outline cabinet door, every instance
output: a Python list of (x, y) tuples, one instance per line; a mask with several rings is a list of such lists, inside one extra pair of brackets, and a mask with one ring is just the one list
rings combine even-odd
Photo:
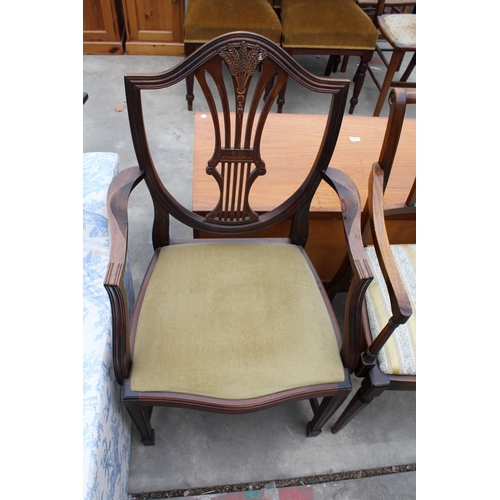
[(142, 42), (183, 42), (182, 28), (183, 16), (183, 6), (184, 2), (180, 0), (125, 0), (127, 23), (127, 38), (129, 41)]
[(123, 43), (124, 39), (123, 18), (122, 13), (115, 3), (115, 0), (83, 0), (83, 31), (84, 53), (118, 53), (123, 54)]

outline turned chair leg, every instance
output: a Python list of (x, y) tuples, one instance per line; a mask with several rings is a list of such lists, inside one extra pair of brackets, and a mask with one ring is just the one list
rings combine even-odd
[(281, 89), (280, 89), (277, 100), (277, 107), (278, 107), (277, 111), (278, 113), (282, 113), (282, 109), (285, 103), (285, 96), (287, 84), (287, 82), (285, 82)]
[(345, 391), (341, 391), (336, 395), (332, 397), (325, 397), (315, 412), (311, 421), (307, 423), (306, 431), (307, 437), (316, 437), (322, 432), (322, 428), (335, 412), (342, 404), (348, 396), (350, 392), (349, 390)]
[[(188, 106), (188, 110), (191, 111), (193, 110), (194, 92), (194, 76), (192, 74), (186, 77), (186, 90), (187, 88), (186, 98)], [(188, 43), (184, 43), (184, 50), (186, 57), (193, 53), (199, 45)]]
[(337, 433), (342, 429), (376, 397), (383, 393), (386, 388), (389, 384), (388, 378), (377, 369), (372, 369), (368, 375), (363, 380), (360, 388), (351, 400), (335, 423), (332, 429), (332, 433)]
[(353, 94), (350, 103), (349, 114), (353, 114), (354, 109), (358, 102), (358, 97), (362, 88), (368, 66), (368, 62), (369, 63), (372, 57), (373, 52), (366, 52), (362, 57), (356, 73), (353, 78), (354, 85)]
[(142, 443), (146, 446), (151, 446), (155, 444), (155, 434), (154, 429), (152, 429), (150, 420), (153, 407), (131, 406), (127, 406), (127, 410), (139, 432), (141, 436)]
[(190, 75), (186, 77), (186, 87), (187, 89), (186, 98), (188, 105), (188, 111), (192, 111), (193, 107), (194, 95), (194, 75)]

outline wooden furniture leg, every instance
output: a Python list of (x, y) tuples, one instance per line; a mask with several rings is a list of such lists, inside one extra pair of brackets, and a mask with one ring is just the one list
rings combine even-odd
[(361, 60), (355, 75), (353, 78), (354, 85), (353, 94), (350, 103), (349, 114), (353, 113), (354, 109), (358, 102), (358, 97), (362, 88), (369, 62), (372, 56), (372, 52), (366, 52), (361, 58)]
[(307, 437), (316, 437), (322, 432), (322, 428), (324, 425), (342, 404), (349, 394), (349, 391), (339, 393), (337, 396), (331, 397), (325, 397), (322, 401), (310, 422), (308, 422), (306, 430)]
[(155, 434), (154, 429), (152, 429), (150, 420), (153, 408), (154, 407), (131, 406), (127, 406), (128, 412), (141, 435), (141, 439), (142, 443), (146, 446), (151, 446), (155, 444)]
[(416, 65), (416, 53), (414, 53), (412, 58), (407, 68), (401, 78), (400, 81), (405, 82), (407, 81), (409, 77)]
[(389, 89), (392, 84), (395, 72), (401, 63), (404, 56), (405, 52), (396, 50), (394, 50), (382, 85), (380, 91), (373, 116), (379, 116), (386, 99)]
[(364, 377), (360, 388), (349, 403), (339, 418), (335, 423), (332, 429), (332, 433), (337, 433), (349, 423), (355, 416), (378, 396), (383, 393), (386, 388), (389, 384), (389, 380), (387, 376), (382, 373), (378, 368), (374, 368), (370, 372), (368, 377)]

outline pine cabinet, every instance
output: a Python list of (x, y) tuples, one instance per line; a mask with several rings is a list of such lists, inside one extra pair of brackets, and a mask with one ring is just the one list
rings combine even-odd
[(183, 27), (185, 8), (185, 0), (122, 0), (124, 10), (126, 29), (126, 53), (138, 55), (184, 55), (183, 34)]
[(125, 31), (123, 14), (121, 0), (83, 0), (83, 54), (124, 54)]

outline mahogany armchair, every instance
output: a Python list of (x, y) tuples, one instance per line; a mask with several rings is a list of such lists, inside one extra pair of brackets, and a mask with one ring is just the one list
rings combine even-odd
[[(316, 77), (307, 72), (277, 45), (257, 34), (239, 32), (220, 36), (205, 44), (178, 65), (162, 73), (124, 76), (131, 132), (139, 166), (121, 171), (110, 187), (108, 196), (111, 254), (105, 285), (112, 305), (114, 373), (122, 389), (122, 399), (146, 446), (156, 442), (151, 420), (153, 406), (169, 406), (232, 414), (261, 410), (283, 402), (308, 399), (311, 403), (312, 417), (306, 427), (307, 436), (315, 436), (351, 392), (350, 372), (359, 348), (362, 296), (372, 278), (361, 238), (359, 193), (350, 179), (341, 172), (328, 167), (340, 129), (348, 91), (348, 81)], [(212, 211), (204, 216), (193, 213), (176, 200), (162, 182), (149, 150), (143, 116), (142, 95), (169, 87), (194, 74), (204, 92), (215, 135), (214, 155), (207, 159), (206, 174), (212, 176), (220, 199)], [(261, 158), (260, 144), (269, 112), (288, 76), (309, 90), (332, 96), (322, 140), (308, 175), (281, 205), (263, 214), (252, 211), (252, 187), (266, 180), (266, 170), (274, 168)], [(316, 189), (324, 179), (341, 198), (348, 250), (355, 276), (346, 309), (349, 326), (343, 335), (322, 284), (303, 249), (307, 240), (309, 206)], [(122, 280), (128, 242), (127, 201), (133, 189), (144, 180), (155, 208), (152, 237), (154, 255), (143, 281), (131, 321), (127, 316)], [(214, 239), (172, 240), (169, 235), (170, 216), (193, 228), (214, 234)], [(288, 239), (262, 238), (257, 232), (290, 218), (292, 224)], [(231, 87), (222, 76), (227, 69), (231, 75)], [(270, 91), (267, 100), (261, 99), (266, 88)], [(284, 150), (285, 158), (295, 153), (291, 150)]]
[[(389, 179), (403, 123), (407, 103), (412, 104), (416, 103), (416, 92), (397, 88), (392, 90), (389, 98), (390, 114), (379, 162), (374, 163), (370, 178), (367, 206), (369, 221), (365, 218), (364, 227), (365, 236), (370, 228), (374, 244), (366, 248), (374, 279), (367, 289), (363, 313), (364, 342), (360, 351), (356, 365), (355, 374), (363, 379), (360, 388), (335, 422), (331, 432), (336, 433), (344, 427), (364, 408), (385, 390), (416, 390), (416, 245), (390, 245), (385, 226), (385, 218), (389, 213), (384, 212), (383, 195)], [(406, 205), (398, 211), (416, 216), (415, 200), (416, 188), (414, 183)]]

